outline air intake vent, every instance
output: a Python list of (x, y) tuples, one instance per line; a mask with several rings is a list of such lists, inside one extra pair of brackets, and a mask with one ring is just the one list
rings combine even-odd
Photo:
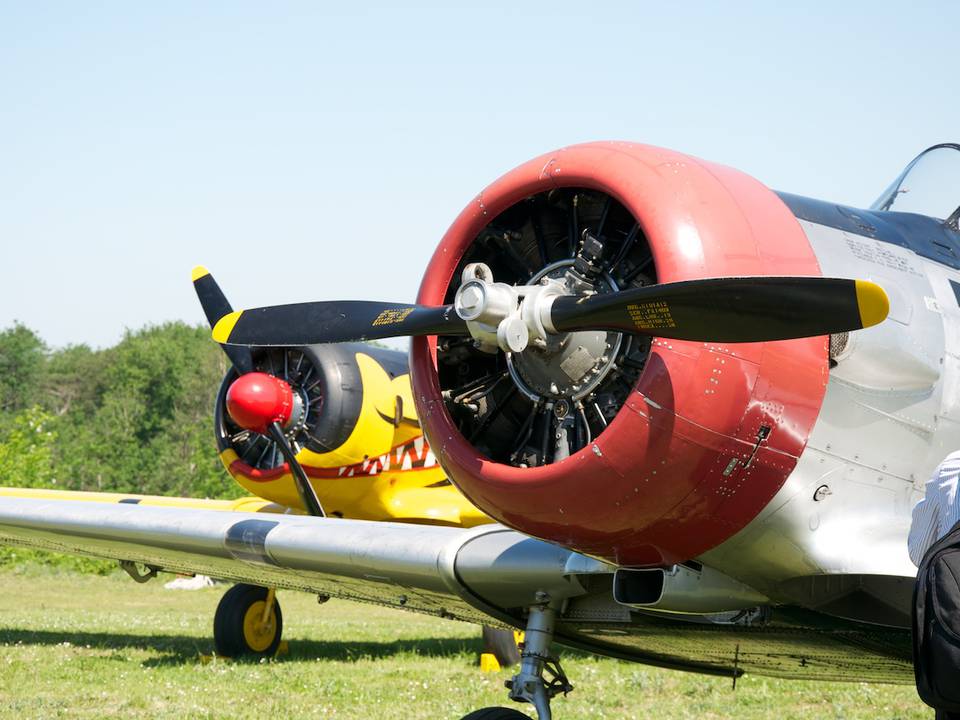
[(835, 362), (840, 358), (847, 348), (849, 343), (849, 333), (847, 332), (830, 335), (829, 356), (830, 360)]

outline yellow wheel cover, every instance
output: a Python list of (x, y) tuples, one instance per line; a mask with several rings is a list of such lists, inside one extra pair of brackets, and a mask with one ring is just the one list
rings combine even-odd
[(265, 601), (261, 600), (250, 605), (244, 614), (243, 629), (244, 639), (248, 647), (255, 652), (265, 652), (275, 640), (277, 627), (275, 609), (271, 609), (267, 623), (262, 622)]

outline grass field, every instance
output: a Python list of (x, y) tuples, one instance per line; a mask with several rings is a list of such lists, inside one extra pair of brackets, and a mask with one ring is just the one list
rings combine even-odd
[[(226, 585), (198, 591), (164, 590), (161, 581), (138, 586), (121, 574), (95, 577), (29, 566), (0, 572), (0, 719), (51, 718), (356, 718), (366, 720), (458, 719), (471, 710), (491, 705), (508, 705), (502, 683), (511, 672), (483, 675), (476, 666), (479, 631), (476, 627), (417, 615), (333, 601), (319, 607), (310, 595), (280, 592), (290, 653), (279, 660), (258, 663), (202, 662), (200, 656), (212, 652), (212, 614)], [(782, 681), (746, 676), (733, 692), (730, 681), (656, 669), (565, 652), (563, 662), (576, 690), (553, 704), (556, 720), (657, 718), (777, 718), (933, 718), (912, 687)]]

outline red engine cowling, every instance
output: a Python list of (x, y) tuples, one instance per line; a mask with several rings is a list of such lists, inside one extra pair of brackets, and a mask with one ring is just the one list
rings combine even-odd
[[(464, 424), (451, 404), (447, 360), (451, 352), (441, 339), (439, 373), (437, 340), (415, 337), (411, 351), (413, 382), (421, 422), (438, 458), (457, 486), (485, 512), (517, 530), (623, 565), (662, 565), (692, 558), (735, 534), (767, 504), (793, 470), (818, 414), (826, 386), (828, 366), (827, 337), (736, 346), (656, 340), (643, 348), (642, 367), (618, 382), (627, 386), (611, 407), (582, 408), (581, 447), (550, 462), (547, 454), (496, 453), (482, 439), (515, 410), (505, 400), (496, 418)], [(773, 192), (744, 173), (667, 150), (636, 144), (610, 142), (573, 146), (529, 161), (495, 181), (460, 214), (442, 240), (425, 273), (417, 302), (434, 305), (449, 301), (460, 280), (460, 269), (483, 249), (502, 264), (523, 264), (536, 247), (543, 262), (555, 261), (554, 238), (544, 241), (543, 223), (566, 209), (572, 228), (591, 224), (602, 230), (611, 206), (633, 219), (652, 257), (648, 282), (742, 275), (821, 275), (817, 261), (797, 220)], [(611, 234), (612, 255), (632, 242), (623, 228)], [(557, 408), (554, 402), (527, 391), (532, 408)], [(584, 218), (578, 199), (587, 198), (598, 208), (589, 219)], [(512, 281), (521, 282), (537, 268), (527, 268)], [(559, 421), (546, 420), (546, 440)], [(472, 360), (465, 354), (455, 365), (461, 370)], [(589, 426), (602, 422), (602, 432), (593, 436)], [(610, 279), (622, 287), (629, 273)], [(643, 278), (640, 261), (629, 272)], [(572, 229), (569, 244), (578, 240)]]

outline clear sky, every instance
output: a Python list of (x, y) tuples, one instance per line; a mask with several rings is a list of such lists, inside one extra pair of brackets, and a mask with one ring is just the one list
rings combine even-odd
[(738, 167), (775, 188), (858, 205), (868, 204), (917, 152), (935, 142), (960, 140), (959, 2), (897, 2), (508, 2), (417, 4), (254, 2), (0, 2), (0, 328), (20, 319), (54, 346), (83, 342), (102, 347), (117, 342), (125, 329), (172, 319), (203, 321), (189, 281), (192, 265), (207, 264), (237, 308), (314, 299), (413, 300), (426, 261), (446, 227), (475, 193), (503, 172), (535, 155), (572, 142), (623, 138), (669, 147)]

